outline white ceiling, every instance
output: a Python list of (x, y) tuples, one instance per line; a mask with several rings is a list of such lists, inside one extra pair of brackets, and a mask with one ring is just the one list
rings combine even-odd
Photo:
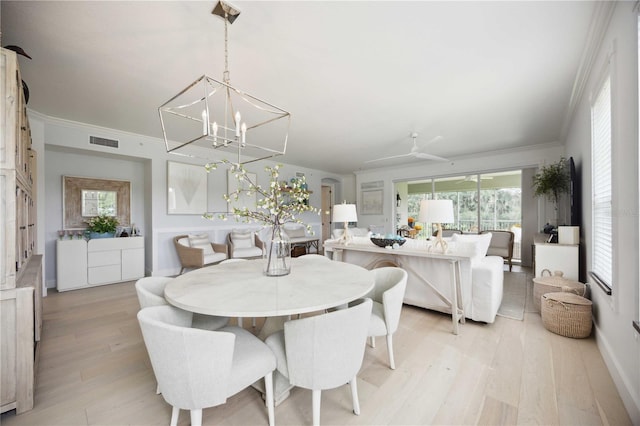
[[(493, 150), (562, 141), (563, 126), (569, 118), (572, 89), (578, 73), (596, 3), (588, 1), (474, 2), (256, 2), (234, 1), (243, 13), (230, 28), (229, 39), (231, 84), (293, 113), (287, 155), (279, 161), (340, 173), (415, 161), (432, 162), (412, 159), (365, 164), (366, 160), (409, 152), (412, 143), (410, 132), (419, 132), (418, 142), (423, 144), (440, 134), (444, 140), (426, 146), (427, 152), (448, 158)], [(210, 13), (216, 1), (105, 2), (87, 1), (1, 1), (2, 45), (19, 45), (34, 59), (20, 58), (20, 65), (31, 94), (29, 108), (47, 115), (157, 137), (162, 136), (157, 107), (204, 73), (222, 79), (224, 22)]]

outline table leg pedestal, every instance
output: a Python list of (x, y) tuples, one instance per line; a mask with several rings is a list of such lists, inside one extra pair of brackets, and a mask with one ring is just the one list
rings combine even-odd
[[(289, 382), (290, 381), (277, 370), (273, 372), (274, 398), (274, 405), (277, 406), (289, 397), (290, 391), (293, 387)], [(252, 385), (255, 389), (261, 392), (263, 400), (265, 400), (265, 395), (264, 380), (259, 380)]]

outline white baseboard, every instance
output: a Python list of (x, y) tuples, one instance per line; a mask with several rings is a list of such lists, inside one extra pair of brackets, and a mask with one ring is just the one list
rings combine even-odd
[(597, 345), (605, 363), (614, 382), (631, 420), (631, 424), (640, 425), (640, 396), (634, 388), (627, 375), (621, 374), (621, 369), (618, 360), (607, 339), (595, 325), (595, 336)]

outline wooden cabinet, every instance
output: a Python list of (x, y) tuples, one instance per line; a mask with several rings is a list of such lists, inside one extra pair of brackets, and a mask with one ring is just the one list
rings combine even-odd
[(57, 245), (57, 290), (62, 291), (137, 279), (144, 276), (144, 239), (140, 237), (130, 237), (128, 238), (115, 238), (95, 239), (87, 241), (83, 240), (58, 240)]
[(31, 136), (16, 53), (2, 48), (0, 54), (1, 73), (0, 80), (2, 99), (0, 103), (0, 192), (1, 196), (0, 211), (0, 312), (0, 412), (16, 409), (18, 414), (33, 408), (34, 378), (37, 362), (37, 346), (41, 335), (42, 289), (42, 256), (36, 255), (36, 204), (35, 183), (36, 157), (32, 147)]
[(2, 139), (0, 143), (0, 191), (2, 195), (1, 211), (2, 225), (0, 232), (0, 241), (3, 245), (2, 256), (0, 262), (0, 290), (15, 288), (15, 283), (22, 269), (36, 249), (35, 171), (36, 156), (31, 146), (31, 137), (22, 88), (22, 84), (17, 62), (16, 53), (2, 48), (0, 56), (2, 74), (0, 80), (2, 92), (4, 96), (1, 115)]

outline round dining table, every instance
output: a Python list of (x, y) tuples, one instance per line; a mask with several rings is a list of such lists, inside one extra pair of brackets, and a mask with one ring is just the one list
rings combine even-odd
[[(291, 271), (288, 275), (276, 277), (263, 275), (263, 259), (224, 263), (198, 269), (176, 277), (165, 288), (165, 298), (171, 304), (182, 309), (201, 314), (232, 317), (278, 317), (307, 313), (345, 305), (367, 294), (374, 286), (374, 276), (372, 272), (356, 265), (334, 261), (319, 255), (309, 255), (291, 259)], [(268, 321), (261, 333), (263, 338), (268, 331), (276, 330), (282, 326)]]

